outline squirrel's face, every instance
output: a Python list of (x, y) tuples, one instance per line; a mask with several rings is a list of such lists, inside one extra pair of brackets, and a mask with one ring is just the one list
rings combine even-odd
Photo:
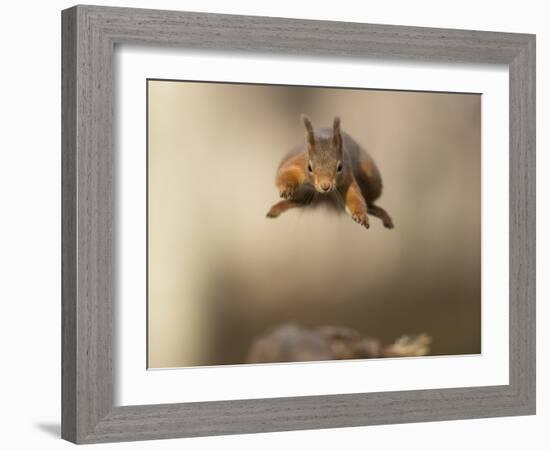
[(308, 153), (309, 157), (306, 168), (312, 184), (319, 193), (327, 193), (335, 190), (338, 185), (343, 172), (343, 162), (331, 149), (327, 151), (322, 150), (310, 151)]
[(310, 181), (318, 193), (328, 193), (334, 191), (340, 183), (344, 171), (342, 145), (342, 140), (340, 130), (340, 118), (335, 118), (332, 130), (321, 130), (321, 133), (315, 133), (309, 119), (305, 116), (303, 116), (304, 123), (307, 131), (306, 137), (307, 153), (308, 154), (306, 171)]

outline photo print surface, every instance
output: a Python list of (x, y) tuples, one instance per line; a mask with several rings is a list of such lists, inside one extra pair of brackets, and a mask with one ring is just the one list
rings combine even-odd
[(472, 354), (481, 353), (481, 94), (420, 92), (321, 87), (243, 84), (151, 79), (147, 81), (147, 337), (147, 366), (154, 369), (179, 367)]

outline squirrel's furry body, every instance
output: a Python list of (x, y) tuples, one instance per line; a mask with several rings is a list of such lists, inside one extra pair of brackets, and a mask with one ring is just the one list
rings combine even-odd
[(332, 128), (321, 128), (314, 130), (308, 118), (304, 116), (304, 122), (307, 131), (306, 142), (292, 149), (283, 159), (277, 171), (276, 184), (284, 200), (274, 204), (266, 216), (274, 218), (291, 208), (324, 205), (340, 210), (345, 210), (354, 220), (367, 228), (369, 227), (367, 213), (380, 217), (387, 228), (393, 228), (393, 222), (385, 210), (373, 203), (382, 194), (382, 181), (380, 172), (371, 156), (347, 133), (340, 130), (340, 121), (337, 117)]
[[(344, 150), (343, 155), (343, 164), (350, 167), (364, 197), (367, 202), (373, 202), (380, 197), (382, 190), (382, 182), (380, 173), (375, 163), (366, 150), (361, 147), (347, 132), (341, 132)], [(311, 197), (310, 202), (310, 206), (325, 205), (335, 208), (339, 210), (343, 210), (341, 200), (337, 191), (333, 191), (328, 193), (318, 193), (310, 183), (303, 183), (295, 192), (294, 196), (300, 198), (306, 198)], [(287, 162), (297, 157), (302, 157), (305, 161), (304, 144), (295, 147), (287, 153), (280, 165), (279, 168), (284, 167)], [(332, 129), (327, 127), (315, 129), (315, 135), (324, 138), (330, 138), (332, 135)]]

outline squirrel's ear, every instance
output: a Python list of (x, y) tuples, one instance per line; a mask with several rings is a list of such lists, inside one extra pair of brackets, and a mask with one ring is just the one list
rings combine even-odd
[(333, 146), (339, 149), (341, 148), (342, 141), (341, 136), (341, 128), (340, 130), (341, 123), (340, 119), (337, 115), (334, 119), (333, 124), (333, 138), (332, 140)]
[(307, 132), (306, 137), (307, 137), (307, 141), (310, 147), (314, 147), (315, 141), (314, 132), (312, 124), (310, 120), (307, 115), (303, 114), (301, 116)]

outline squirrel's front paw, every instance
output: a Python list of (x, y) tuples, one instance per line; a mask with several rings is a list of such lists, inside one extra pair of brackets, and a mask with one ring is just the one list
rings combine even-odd
[(357, 212), (359, 213), (352, 213), (351, 216), (353, 220), (362, 226), (363, 226), (367, 229), (370, 227), (368, 217), (366, 213), (361, 213)]
[(279, 189), (280, 193), (280, 197), (286, 199), (291, 199), (294, 195), (296, 188), (294, 185), (287, 185), (283, 186), (280, 186)]

